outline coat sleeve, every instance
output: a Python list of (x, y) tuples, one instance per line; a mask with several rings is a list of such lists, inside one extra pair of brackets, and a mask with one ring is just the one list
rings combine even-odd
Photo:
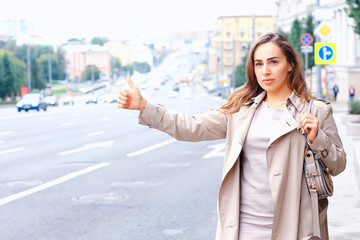
[(185, 114), (175, 112), (168, 109), (161, 105), (154, 104), (148, 101), (144, 111), (139, 117), (139, 124), (145, 125), (157, 129), (166, 133), (178, 140), (185, 141), (204, 141), (209, 140), (222, 139), (226, 137), (227, 123), (227, 116), (222, 112), (215, 110), (210, 110), (200, 114), (190, 116)]
[(333, 113), (331, 105), (320, 101), (316, 101), (316, 105), (318, 105), (316, 116), (319, 120), (318, 134), (313, 144), (309, 143), (310, 147), (315, 153), (315, 157), (319, 159), (329, 168), (331, 175), (335, 176), (342, 172), (345, 168), (346, 164), (346, 154), (343, 147), (342, 142), (338, 133), (335, 121), (332, 114)]

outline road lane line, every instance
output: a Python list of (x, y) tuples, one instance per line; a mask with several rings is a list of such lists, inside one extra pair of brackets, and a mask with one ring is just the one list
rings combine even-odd
[(14, 131), (6, 131), (4, 132), (0, 132), (0, 136), (4, 135), (8, 135), (14, 133)]
[(170, 139), (169, 139), (163, 142), (153, 145), (137, 151), (130, 153), (127, 154), (128, 157), (132, 157), (135, 156), (140, 155), (153, 150), (167, 145), (176, 141), (176, 139), (172, 138)]
[(60, 156), (63, 156), (79, 152), (91, 149), (102, 147), (102, 148), (107, 147), (111, 147), (113, 145), (114, 141), (112, 140), (108, 141), (98, 142), (97, 143), (87, 144), (82, 147), (66, 151), (57, 154)]
[(81, 170), (76, 172), (71, 173), (51, 181), (43, 184), (24, 191), (22, 192), (17, 193), (4, 198), (0, 199), (0, 206), (1, 206), (16, 200), (27, 196), (41, 191), (54, 186), (65, 182), (70, 180), (74, 178), (91, 172), (107, 166), (111, 164), (112, 163), (107, 162), (103, 162)]
[(92, 132), (87, 134), (87, 136), (94, 136), (104, 134), (104, 131), (99, 131), (97, 132)]
[(14, 152), (21, 151), (25, 149), (24, 147), (20, 147), (18, 148), (14, 148), (1, 151), (0, 150), (0, 155), (4, 155), (5, 154)]

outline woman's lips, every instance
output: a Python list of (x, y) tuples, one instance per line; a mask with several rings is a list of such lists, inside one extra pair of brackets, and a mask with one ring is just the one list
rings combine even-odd
[(270, 83), (274, 81), (274, 79), (264, 79), (263, 82), (266, 83)]

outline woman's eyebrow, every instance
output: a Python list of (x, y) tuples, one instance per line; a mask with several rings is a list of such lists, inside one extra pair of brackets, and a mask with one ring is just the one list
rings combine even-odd
[[(267, 58), (267, 61), (279, 58), (280, 57), (275, 56), (273, 57)], [(262, 61), (262, 59), (255, 59), (254, 62), (258, 61)]]
[(271, 60), (279, 58), (280, 57), (275, 56), (273, 57), (271, 57), (266, 60)]

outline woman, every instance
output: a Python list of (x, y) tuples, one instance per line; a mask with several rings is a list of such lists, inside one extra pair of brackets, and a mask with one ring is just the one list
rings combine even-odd
[[(120, 108), (140, 110), (139, 123), (165, 132), (179, 140), (190, 141), (198, 141), (227, 138), (222, 180), (218, 201), (218, 223), (216, 239), (221, 240), (279, 239), (283, 240), (308, 239), (312, 234), (312, 217), (310, 197), (303, 175), (303, 168), (305, 141), (305, 135), (311, 148), (329, 169), (331, 174), (335, 176), (344, 170), (346, 163), (346, 155), (343, 149), (332, 114), (332, 106), (322, 100), (314, 101), (310, 114), (306, 112), (309, 101), (312, 97), (307, 91), (301, 60), (285, 37), (276, 33), (268, 33), (260, 38), (251, 48), (247, 60), (247, 83), (232, 93), (227, 103), (218, 109), (193, 116), (189, 116), (171, 111), (162, 106), (148, 102), (141, 95), (137, 87), (128, 78), (129, 88), (121, 91), (118, 103)], [(328, 201), (324, 199), (319, 202), (322, 239), (328, 239), (326, 212)]]

